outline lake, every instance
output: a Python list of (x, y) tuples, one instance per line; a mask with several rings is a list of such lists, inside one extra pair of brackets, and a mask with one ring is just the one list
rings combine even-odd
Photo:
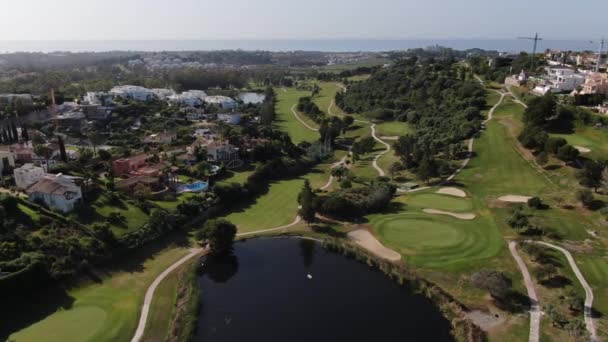
[(366, 341), (452, 341), (449, 323), (436, 306), (422, 295), (416, 294), (392, 281), (380, 272), (356, 261), (326, 250), (314, 241), (292, 238), (271, 238), (245, 241), (236, 243), (233, 257), (223, 261), (207, 260), (198, 279), (201, 290), (202, 304), (195, 341), (241, 342), (245, 340), (262, 341)]

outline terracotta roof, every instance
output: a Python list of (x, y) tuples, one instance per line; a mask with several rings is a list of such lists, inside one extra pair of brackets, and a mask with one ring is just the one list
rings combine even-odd
[(62, 195), (69, 191), (75, 192), (79, 192), (79, 187), (70, 179), (64, 176), (60, 175), (47, 175), (42, 178), (28, 187), (26, 190), (26, 193), (42, 193), (51, 194)]

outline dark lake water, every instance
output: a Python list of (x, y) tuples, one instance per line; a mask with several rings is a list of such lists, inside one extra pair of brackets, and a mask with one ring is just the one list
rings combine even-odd
[(451, 341), (449, 323), (432, 303), (421, 295), (414, 294), (368, 266), (326, 250), (313, 241), (290, 238), (252, 240), (236, 243), (234, 257), (229, 262), (207, 261), (198, 281), (201, 289), (202, 305), (195, 341), (241, 342), (245, 340), (254, 341), (395, 341)]

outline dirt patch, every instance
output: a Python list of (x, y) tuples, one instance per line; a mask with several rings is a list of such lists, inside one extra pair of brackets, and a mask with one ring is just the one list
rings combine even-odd
[(580, 146), (574, 146), (575, 150), (576, 149), (581, 153), (588, 153), (592, 152), (592, 150), (588, 148)]
[(446, 187), (439, 189), (436, 193), (440, 194), (444, 194), (459, 197), (466, 197), (466, 193), (462, 190), (457, 188), (451, 187)]
[(348, 238), (364, 249), (379, 257), (386, 259), (390, 261), (398, 261), (402, 258), (400, 254), (386, 247), (379, 242), (369, 231), (362, 229), (358, 229), (348, 233)]
[(531, 197), (527, 196), (513, 195), (508, 195), (497, 198), (499, 201), (513, 203), (527, 203), (528, 201)]
[(423, 212), (430, 214), (434, 214), (445, 215), (464, 220), (471, 220), (475, 219), (476, 215), (472, 213), (456, 213), (439, 210), (433, 209), (423, 209)]
[(478, 326), (485, 331), (489, 331), (498, 326), (502, 325), (507, 320), (503, 316), (496, 314), (485, 312), (478, 310), (474, 310), (466, 313), (466, 318), (470, 319), (473, 322)]

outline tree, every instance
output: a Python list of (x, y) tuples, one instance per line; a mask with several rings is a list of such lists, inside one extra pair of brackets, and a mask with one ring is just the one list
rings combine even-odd
[(530, 208), (538, 209), (542, 208), (542, 200), (538, 197), (533, 197), (529, 199), (527, 203)]
[(494, 270), (485, 269), (474, 273), (471, 277), (471, 281), (473, 285), (477, 287), (488, 291), (495, 298), (500, 299), (504, 299), (507, 295), (511, 293), (512, 289), (512, 283), (510, 279), (505, 275), (501, 272)]
[(608, 167), (605, 167), (602, 171), (600, 188), (604, 194), (608, 194)]
[(203, 228), (203, 232), (201, 235), (209, 240), (212, 254), (219, 255), (231, 254), (232, 249), (237, 230), (236, 226), (227, 220), (223, 219), (213, 219), (206, 222)]
[(434, 158), (424, 157), (423, 158), (416, 172), (417, 177), (427, 183), (433, 177), (438, 176), (438, 168)]
[(299, 213), (300, 217), (308, 223), (314, 222), (316, 213), (315, 204), (315, 195), (312, 190), (312, 189), (308, 180), (306, 180), (298, 197), (298, 199), (300, 206)]
[(35, 145), (34, 150), (35, 154), (44, 158), (45, 158), (45, 172), (49, 172), (49, 160), (53, 154), (53, 150), (49, 147), (45, 145)]
[(23, 123), (21, 126), (21, 134), (22, 138), (25, 142), (29, 142), (30, 138), (29, 139), (29, 135), (26, 124), (25, 126)]
[(596, 193), (598, 188), (602, 185), (602, 180), (604, 167), (603, 163), (598, 162), (593, 160), (587, 160), (583, 166), (581, 170), (576, 173), (576, 176), (582, 186), (592, 188)]
[(556, 156), (561, 160), (566, 162), (570, 162), (575, 160), (579, 155), (580, 153), (577, 149), (570, 145), (565, 145), (559, 148)]
[(576, 197), (585, 207), (589, 208), (593, 205), (594, 199), (594, 197), (592, 193), (589, 189), (579, 189), (576, 193)]
[(536, 157), (536, 161), (538, 165), (543, 166), (547, 164), (548, 160), (548, 156), (546, 152), (542, 151)]
[(57, 136), (60, 153), (60, 158), (65, 164), (68, 160), (65, 145), (63, 140), (61, 136)]

